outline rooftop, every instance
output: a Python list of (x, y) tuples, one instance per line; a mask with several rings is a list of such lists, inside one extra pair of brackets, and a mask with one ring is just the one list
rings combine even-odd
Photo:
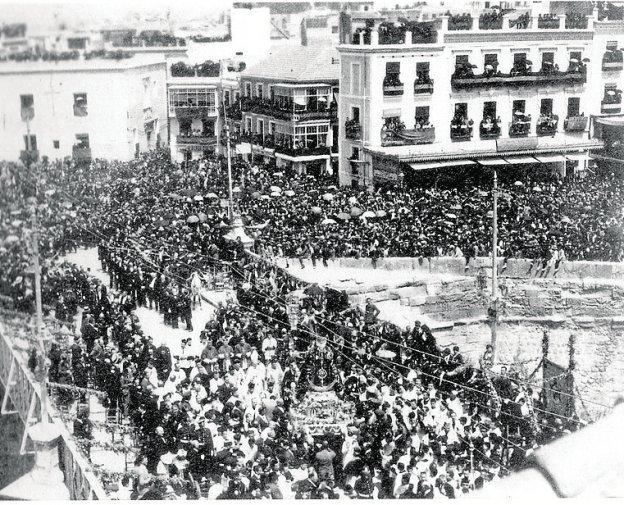
[(0, 60), (0, 74), (16, 74), (46, 72), (86, 72), (109, 71), (121, 71), (129, 69), (161, 64), (166, 64), (163, 55), (153, 54), (135, 54), (120, 58), (106, 57), (96, 57), (86, 58), (80, 55), (75, 59), (51, 60), (45, 60), (41, 59), (20, 61), (8, 60)]
[(298, 47), (285, 47), (273, 49), (268, 57), (257, 64), (242, 72), (242, 77), (252, 77), (290, 82), (336, 82), (339, 78), (339, 62), (338, 53), (334, 48), (328, 47), (296, 46)]

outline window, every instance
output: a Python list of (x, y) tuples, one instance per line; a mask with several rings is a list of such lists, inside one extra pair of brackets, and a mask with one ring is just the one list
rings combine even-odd
[(73, 107), (74, 111), (74, 116), (83, 117), (87, 116), (87, 93), (74, 93), (74, 103)]
[(351, 109), (351, 119), (358, 123), (360, 122), (360, 108), (358, 107), (353, 106)]
[(540, 114), (543, 115), (551, 115), (553, 110), (553, 99), (549, 98), (546, 98), (541, 100), (540, 109)]
[(27, 121), (25, 120), (30, 120), (34, 118), (34, 98), (32, 94), (28, 95), (20, 95), (21, 113), (22, 120)]
[(526, 53), (522, 53), (518, 52), (520, 53), (514, 53), (514, 66), (518, 67), (521, 66), (525, 66), (526, 64), (527, 59), (526, 57)]
[(207, 107), (215, 109), (216, 95), (214, 88), (182, 88), (170, 90), (169, 95), (170, 107)]
[(361, 65), (358, 63), (352, 63), (351, 68), (351, 94), (357, 95), (361, 94), (360, 83), (360, 71)]
[(276, 130), (276, 126), (275, 122), (270, 122), (269, 125), (269, 130), (271, 135), (274, 135)]
[(497, 114), (497, 103), (494, 101), (487, 101), (489, 102), (484, 102), (483, 111), (483, 119), (488, 119), (488, 118), (493, 121), (495, 121), (497, 117), (496, 112)]
[(359, 160), (360, 156), (360, 149), (357, 147), (352, 147), (352, 154), (350, 158), (350, 159), (355, 160)]
[(579, 51), (571, 51), (569, 54), (570, 60), (576, 60), (577, 62), (581, 62), (582, 60), (582, 53)]
[(68, 49), (71, 50), (78, 50), (82, 49), (82, 50), (86, 49), (86, 39), (84, 38), (69, 38), (67, 39), (68, 45)]
[(258, 119), (257, 122), (257, 133), (259, 133), (262, 137), (264, 133), (264, 122), (262, 119)]
[(419, 62), (416, 66), (416, 71), (417, 81), (425, 83), (429, 81), (430, 67), (429, 62)]
[(554, 69), (554, 53), (552, 52), (545, 52), (543, 53), (542, 54), (542, 65), (541, 70), (544, 72), (552, 72)]
[(466, 119), (468, 115), (468, 104), (466, 103), (455, 103), (454, 119)]
[(32, 135), (23, 135), (25, 151), (26, 150), (37, 150), (37, 145), (36, 136), (31, 134)]
[(512, 111), (513, 113), (520, 112), (524, 113), (525, 111), (526, 101), (524, 100), (514, 100), (513, 103), (512, 107)]
[(256, 93), (258, 98), (262, 99), (263, 97), (263, 86), (262, 84), (258, 84), (257, 86)]
[(580, 97), (569, 97), (568, 100), (567, 111), (567, 115), (568, 117), (579, 116), (580, 114)]
[[(490, 70), (496, 71), (498, 66), (498, 58), (497, 54), (485, 54), (484, 57), (484, 68), (486, 71)], [(493, 67), (491, 69), (487, 66)]]
[(417, 106), (415, 109), (415, 124), (421, 126), (429, 123), (429, 106)]
[(386, 75), (384, 79), (383, 86), (400, 86), (401, 82), (399, 77), (400, 75), (400, 62), (386, 62)]
[(250, 97), (252, 96), (251, 87), (251, 83), (247, 83), (249, 82), (245, 83), (245, 95), (246, 97)]
[(268, 89), (269, 89), (269, 97), (271, 101), (274, 101), (275, 99), (275, 91), (274, 86), (270, 85)]
[(234, 99), (235, 101), (239, 101), (240, 99), (240, 93), (239, 91), (235, 91), (234, 94)]
[(224, 101), (226, 106), (228, 106), (231, 104), (230, 97), (231, 99), (231, 95), (229, 90), (225, 90), (224, 93)]
[(54, 140), (53, 143), (53, 148), (55, 149), (59, 149), (60, 147), (60, 141), (58, 140)]
[(90, 147), (89, 139), (89, 135), (85, 133), (81, 133), (83, 134), (76, 134), (76, 147), (87, 149)]
[(329, 125), (311, 125), (307, 126), (295, 126), (294, 142), (295, 144), (301, 147), (306, 147), (310, 148), (327, 146), (327, 140), (329, 129)]
[(456, 55), (456, 61), (455, 65), (457, 66), (461, 66), (469, 63), (469, 56), (467, 55)]
[(252, 129), (252, 123), (251, 118), (246, 118), (246, 132), (250, 133)]
[(336, 26), (332, 26), (331, 30), (332, 32), (332, 34), (337, 34), (339, 32), (339, 28), (336, 24)]

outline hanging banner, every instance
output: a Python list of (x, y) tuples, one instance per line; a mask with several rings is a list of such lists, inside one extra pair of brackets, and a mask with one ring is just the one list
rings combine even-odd
[(543, 372), (543, 384), (544, 388), (543, 393), (544, 397), (545, 409), (562, 416), (570, 417), (576, 413), (575, 408), (574, 395), (574, 380), (572, 374), (565, 368), (545, 358)]

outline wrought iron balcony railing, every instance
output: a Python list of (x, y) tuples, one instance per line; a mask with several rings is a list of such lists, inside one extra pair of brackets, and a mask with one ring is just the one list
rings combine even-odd
[(452, 141), (467, 141), (471, 139), (473, 132), (473, 120), (462, 120), (460, 121), (452, 121), (450, 125), (450, 136)]
[(501, 136), (501, 132), (500, 125), (495, 121), (490, 121), (482, 120), (480, 124), (479, 130), (481, 139), (495, 139)]
[(558, 121), (559, 119), (557, 115), (550, 115), (546, 116), (541, 116), (538, 120), (536, 126), (536, 132), (537, 136), (552, 136), (556, 134), (558, 127)]
[(588, 121), (588, 117), (584, 116), (568, 116), (564, 121), (564, 130), (567, 132), (581, 132), (587, 130)]
[(357, 121), (352, 119), (345, 121), (345, 135), (347, 139), (354, 140), (361, 140), (361, 124)]

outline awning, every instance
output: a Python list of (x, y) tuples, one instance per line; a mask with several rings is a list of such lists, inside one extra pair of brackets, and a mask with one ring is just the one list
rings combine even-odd
[(614, 126), (624, 126), (624, 117), (596, 117), (595, 120), (598, 123), (603, 125)]
[(400, 117), (401, 115), (401, 109), (385, 109), (384, 111), (383, 109), (382, 117), (385, 118), (396, 117)]
[(470, 165), (476, 164), (476, 162), (471, 160), (465, 159), (460, 159), (458, 160), (454, 160), (434, 162), (430, 162), (416, 163), (410, 164), (410, 167), (415, 170), (421, 170), (435, 168), (439, 168), (451, 166)]
[(534, 157), (528, 156), (513, 156), (505, 158), (507, 161), (512, 164), (526, 164), (537, 163), (537, 161)]
[(565, 157), (569, 160), (580, 161), (589, 159), (588, 158), (588, 154), (586, 153), (573, 153), (571, 154), (566, 154)]
[(543, 154), (539, 155), (535, 155), (535, 157), (539, 162), (543, 163), (564, 162), (566, 161), (566, 157), (562, 155), (558, 154)]
[(505, 158), (491, 158), (489, 159), (477, 160), (478, 163), (483, 166), (492, 166), (505, 165), (509, 164), (509, 160), (508, 162)]

